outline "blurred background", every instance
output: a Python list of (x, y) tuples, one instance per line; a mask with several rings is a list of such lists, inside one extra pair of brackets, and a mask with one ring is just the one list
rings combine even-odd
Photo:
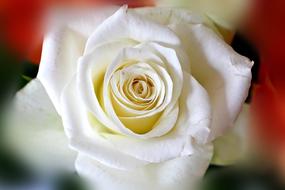
[[(244, 163), (238, 163), (227, 166), (211, 165), (207, 172), (201, 188), (207, 190), (280, 190), (285, 189), (285, 57), (285, 0), (279, 0), (166, 0), (42, 0), (0, 0), (0, 109), (0, 113), (5, 109), (17, 91), (36, 76), (40, 60), (44, 29), (44, 17), (52, 9), (62, 7), (66, 8), (70, 7), (83, 8), (92, 6), (96, 7), (108, 4), (115, 5), (127, 4), (131, 7), (154, 6), (176, 6), (196, 10), (208, 15), (218, 27), (228, 43), (239, 53), (248, 57), (255, 62), (253, 70), (253, 79), (250, 94), (247, 100), (249, 107), (249, 122), (248, 131), (250, 152), (252, 156)], [(39, 176), (13, 155), (0, 141), (0, 190), (78, 190), (85, 189), (81, 179), (74, 173), (60, 173), (56, 176)], [(3, 114), (0, 114), (0, 124), (2, 124)]]

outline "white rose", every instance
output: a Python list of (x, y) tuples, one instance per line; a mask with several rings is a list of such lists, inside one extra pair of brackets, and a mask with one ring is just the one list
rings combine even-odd
[[(27, 98), (27, 95), (43, 89), (37, 80), (41, 82), (62, 120), (69, 146), (78, 153), (75, 163), (76, 171), (93, 183), (96, 190), (129, 189), (172, 189), (189, 190), (197, 180), (201, 178), (209, 165), (212, 155), (212, 141), (223, 134), (234, 122), (247, 95), (251, 79), (251, 62), (246, 58), (237, 54), (222, 38), (209, 27), (206, 19), (185, 10), (166, 8), (153, 8), (129, 9), (122, 7), (117, 12), (115, 8), (101, 9), (86, 13), (71, 13), (57, 19), (44, 41), (42, 59), (37, 79), (28, 85), (18, 96), (18, 102), (21, 96)], [(72, 160), (74, 152), (62, 155)], [(54, 147), (55, 142), (48, 142), (52, 144), (49, 148)], [(29, 107), (33, 103), (29, 99)]]

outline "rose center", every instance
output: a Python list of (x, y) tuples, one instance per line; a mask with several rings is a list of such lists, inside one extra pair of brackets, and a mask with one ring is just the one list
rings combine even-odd
[[(157, 68), (151, 64), (140, 62), (132, 64), (125, 64), (114, 72), (110, 80), (110, 92), (113, 108), (122, 123), (128, 128), (137, 133), (143, 134), (151, 130), (154, 125), (161, 115), (163, 111), (167, 104), (165, 101), (165, 97), (167, 92), (166, 87), (164, 81), (162, 77), (162, 72)], [(144, 121), (138, 125), (138, 120)]]
[(130, 85), (128, 89), (129, 90), (132, 92), (128, 92), (133, 95), (133, 98), (138, 99), (146, 99), (150, 97), (150, 96), (153, 92), (153, 88), (154, 86), (152, 80), (148, 77), (150, 76), (136, 76), (138, 77), (131, 78), (129, 83)]

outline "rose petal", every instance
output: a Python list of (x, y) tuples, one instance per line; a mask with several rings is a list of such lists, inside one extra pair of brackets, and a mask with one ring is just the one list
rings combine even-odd
[(72, 30), (81, 35), (85, 38), (89, 38), (96, 28), (109, 17), (115, 13), (120, 7), (118, 6), (100, 6), (96, 7), (92, 7), (88, 8), (86, 7), (82, 9), (76, 8), (58, 8), (51, 11), (50, 14), (49, 23), (51, 24), (50, 28), (53, 27), (59, 27), (64, 26)]
[(92, 186), (98, 189), (107, 190), (112, 189), (123, 190), (130, 189), (143, 190), (147, 189), (152, 190), (160, 189), (169, 190), (177, 189), (182, 190), (188, 190), (194, 188), (205, 173), (212, 155), (212, 145), (195, 146), (195, 150), (193, 155), (178, 158), (158, 164), (151, 164), (145, 167), (127, 171), (118, 170), (104, 166), (84, 154), (80, 154), (76, 162), (76, 168), (79, 174), (89, 179)]
[(106, 114), (103, 109), (101, 102), (102, 95), (100, 95), (100, 91), (102, 87), (105, 73), (108, 66), (110, 64), (120, 51), (120, 50), (133, 44), (132, 42), (126, 43), (128, 42), (113, 42), (115, 43), (104, 44), (99, 46), (95, 48), (93, 52), (89, 54), (84, 56), (79, 60), (77, 80), (78, 86), (81, 98), (88, 111), (92, 112), (94, 115), (103, 125), (112, 130), (117, 131), (124, 133), (123, 129), (120, 128), (111, 121)]
[(18, 92), (10, 109), (7, 115), (7, 127), (4, 128), (4, 141), (11, 150), (22, 159), (26, 160), (30, 166), (38, 170), (46, 172), (52, 172), (64, 170), (74, 171), (74, 162), (77, 154), (68, 147), (68, 140), (64, 133), (61, 119), (54, 108), (40, 81), (36, 79), (30, 82), (25, 88)]
[(124, 153), (141, 160), (147, 161), (151, 163), (158, 163), (169, 160), (174, 158), (179, 157), (186, 143), (186, 138), (182, 135), (177, 135), (177, 133), (171, 133), (162, 137), (150, 139), (144, 140), (146, 139), (133, 139), (125, 138), (119, 135), (110, 134), (102, 134), (109, 142), (113, 144), (114, 147)]
[(171, 26), (171, 25), (179, 23), (183, 25), (184, 24), (188, 25), (189, 24), (193, 25), (198, 24), (204, 24), (209, 27), (218, 35), (222, 38), (224, 37), (220, 34), (219, 28), (217, 28), (216, 24), (203, 13), (199, 12), (197, 12), (199, 11), (194, 9), (188, 10), (184, 8), (180, 8), (176, 7), (174, 10), (172, 7), (148, 7), (146, 8), (140, 8), (133, 10), (133, 11), (142, 16), (166, 26)]
[(63, 89), (66, 84), (72, 77), (75, 72), (76, 72), (77, 60), (83, 53), (85, 47), (86, 41), (92, 32), (91, 32), (117, 9), (116, 7), (112, 7), (108, 8), (96, 9), (82, 11), (70, 10), (60, 10), (51, 13), (51, 17), (49, 23), (49, 30), (44, 39), (41, 61), (38, 76), (37, 76), (44, 86), (56, 109), (60, 114), (59, 100)]
[(181, 65), (184, 64), (188, 64), (186, 63), (181, 63), (177, 55), (177, 53), (174, 49), (168, 48), (156, 43), (150, 43), (149, 46), (149, 48), (153, 48), (156, 50), (156, 54), (158, 54), (164, 62), (166, 65), (167, 70), (171, 77), (173, 82), (173, 86), (174, 88), (173, 90), (172, 101), (170, 104), (170, 105), (174, 105), (179, 98), (180, 95), (182, 90), (183, 84), (183, 74)]
[(178, 7), (182, 7), (185, 9), (194, 10), (192, 11), (198, 12), (212, 16), (216, 24), (223, 27), (223, 28), (227, 28), (233, 30), (235, 30), (239, 22), (243, 19), (244, 19), (251, 7), (250, 5), (254, 1), (242, 0), (221, 1), (203, 0), (198, 1), (194, 0), (189, 0), (185, 1), (181, 0), (180, 1), (174, 0), (157, 0), (157, 5), (159, 6)]
[(85, 53), (89, 52), (97, 45), (103, 43), (121, 40), (124, 39), (131, 39), (138, 42), (146, 42), (150, 41), (159, 42), (163, 42), (168, 44), (177, 45), (181, 43), (178, 37), (168, 28), (142, 17), (134, 12), (127, 9), (127, 6), (122, 6), (116, 13), (110, 17), (98, 27), (88, 40), (87, 43)]
[(188, 73), (184, 72), (184, 80), (183, 89), (182, 93), (180, 97), (180, 110), (181, 110), (177, 124), (177, 131), (182, 134), (185, 133), (185, 129), (188, 135), (190, 135), (199, 143), (206, 143), (209, 136), (210, 131), (208, 127), (210, 126), (211, 120), (211, 109), (210, 100), (206, 90)]
[(233, 123), (241, 109), (243, 103), (248, 94), (251, 78), (251, 71), (252, 63), (245, 57), (238, 54), (212, 31), (208, 28), (202, 25), (185, 25), (177, 24), (172, 26), (172, 29), (177, 32), (178, 36), (182, 39), (184, 48), (189, 56), (193, 75), (207, 91), (211, 99), (212, 111), (213, 114), (212, 119), (211, 134), (209, 140), (214, 140), (217, 136), (221, 136)]
[(181, 8), (161, 7), (149, 7), (145, 8), (139, 8), (131, 10), (140, 15), (146, 18), (154, 21), (160, 24), (167, 26), (172, 23), (179, 22), (184, 22), (190, 24), (199, 24), (204, 22), (205, 17), (196, 13), (195, 14), (191, 14), (190, 15), (191, 11)]
[(214, 155), (212, 160), (211, 163), (217, 165), (231, 165), (236, 163), (251, 156), (249, 152), (250, 148), (249, 142), (250, 143), (249, 137), (250, 117), (250, 106), (246, 104), (244, 104), (242, 111), (239, 115), (234, 127), (234, 128), (221, 137), (217, 138), (214, 142)]
[(57, 111), (60, 113), (59, 101), (62, 90), (66, 84), (72, 77), (72, 76), (76, 71), (77, 60), (83, 53), (84, 48), (86, 39), (81, 36), (77, 33), (67, 28), (65, 29), (60, 29), (60, 28), (48, 34), (45, 38), (43, 46), (42, 57), (38, 74), (37, 78), (42, 82)]

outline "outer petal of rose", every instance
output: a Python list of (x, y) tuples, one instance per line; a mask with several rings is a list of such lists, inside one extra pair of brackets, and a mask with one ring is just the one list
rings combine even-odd
[(192, 0), (156, 0), (158, 6), (165, 6), (180, 7), (187, 8), (194, 11), (204, 13), (202, 14), (207, 14), (212, 17), (216, 23), (224, 27), (232, 29), (235, 24), (243, 18), (249, 9), (250, 7), (250, 3), (253, 1), (247, 0), (232, 0), (228, 1), (222, 0), (223, 1), (203, 0), (198, 0), (200, 1)]
[(117, 149), (109, 142), (99, 134), (97, 130), (107, 131), (107, 128), (94, 117), (90, 113), (84, 106), (82, 99), (80, 98), (79, 89), (77, 85), (76, 77), (74, 77), (68, 85), (64, 88), (61, 99), (61, 107), (65, 114), (62, 115), (63, 124), (64, 124), (65, 131), (70, 141), (70, 146), (74, 149), (85, 154), (101, 163), (110, 167), (124, 170), (128, 169), (132, 169), (137, 167), (141, 167), (149, 163), (143, 160), (139, 160), (124, 153)]
[(144, 17), (149, 19), (166, 26), (170, 26), (176, 23), (187, 24), (204, 24), (211, 28), (214, 32), (222, 38), (223, 36), (220, 35), (220, 31), (219, 30), (213, 22), (208, 17), (203, 14), (200, 14), (196, 12), (198, 11), (193, 11), (193, 12), (184, 8), (158, 7), (152, 8), (154, 7), (151, 7), (147, 8), (140, 8), (132, 10), (133, 11), (140, 15), (144, 16)]
[(246, 104), (244, 104), (242, 111), (239, 115), (234, 128), (221, 137), (217, 138), (214, 142), (214, 154), (213, 158), (211, 162), (212, 164), (221, 165), (228, 165), (233, 164), (244, 159), (248, 156), (248, 152), (250, 148), (249, 145), (249, 139), (248, 139), (250, 123), (250, 109), (249, 111), (250, 106)]
[(76, 69), (77, 60), (83, 53), (85, 43), (85, 39), (77, 33), (67, 28), (61, 27), (63, 28), (57, 28), (56, 31), (51, 32), (46, 36), (43, 44), (42, 57), (38, 74), (38, 78), (43, 84), (57, 111), (60, 113), (59, 100), (62, 90), (66, 84), (71, 78)]
[(184, 72), (184, 79), (183, 90), (180, 99), (180, 109), (181, 113), (178, 120), (176, 125), (178, 133), (183, 134), (185, 129), (187, 130), (187, 134), (194, 138), (198, 143), (206, 143), (210, 133), (210, 129), (209, 129), (212, 118), (211, 113), (211, 109), (210, 100), (208, 96), (207, 92), (195, 78), (188, 73)]
[(186, 190), (193, 189), (194, 187), (204, 174), (209, 164), (212, 154), (212, 145), (204, 145), (202, 146), (196, 147), (193, 155), (178, 158), (157, 164), (151, 164), (144, 167), (131, 170), (117, 170), (103, 165), (89, 157), (83, 154), (80, 154), (76, 162), (76, 168), (79, 174), (87, 178), (90, 182), (92, 186), (99, 190), (108, 190), (112, 189), (123, 190), (129, 189), (144, 190), (146, 189), (151, 190), (155, 190), (159, 189), (164, 190), (174, 190), (172, 189)]
[(211, 100), (212, 112), (213, 113), (212, 118), (211, 135), (209, 140), (212, 140), (221, 135), (231, 126), (232, 126), (248, 94), (248, 90), (250, 86), (251, 76), (251, 68), (253, 64), (245, 57), (238, 54), (228, 45), (222, 40), (211, 30), (205, 26), (200, 24), (196, 25), (185, 25), (177, 24), (172, 26), (172, 29), (177, 32), (183, 43), (184, 48), (189, 56), (192, 72), (190, 72), (207, 91)]
[(6, 142), (8, 147), (18, 156), (26, 161), (29, 165), (37, 170), (48, 172), (54, 172), (63, 169), (73, 171), (74, 169), (74, 162), (76, 157), (76, 153), (68, 147), (68, 140), (64, 133), (61, 119), (54, 108), (43, 87), (39, 80), (35, 79), (20, 91), (17, 94), (10, 109), (7, 113), (7, 124), (4, 130), (4, 142)]
[(165, 44), (179, 45), (180, 41), (178, 37), (168, 28), (150, 20), (140, 16), (133, 11), (132, 10), (128, 10), (127, 5), (119, 9), (116, 13), (104, 21), (94, 32), (90, 37), (87, 42), (86, 48), (85, 52), (87, 53), (91, 51), (95, 46), (100, 44), (105, 43), (126, 39), (131, 39), (138, 42), (151, 42), (149, 41), (167, 43)]
[(71, 78), (76, 71), (77, 60), (83, 53), (86, 42), (92, 31), (116, 10), (115, 6), (110, 8), (101, 10), (85, 10), (85, 12), (72, 10), (66, 11), (59, 13), (54, 12), (49, 22), (49, 30), (44, 39), (42, 54), (38, 76), (55, 106), (56, 110), (60, 113), (59, 101), (62, 90), (66, 84)]

